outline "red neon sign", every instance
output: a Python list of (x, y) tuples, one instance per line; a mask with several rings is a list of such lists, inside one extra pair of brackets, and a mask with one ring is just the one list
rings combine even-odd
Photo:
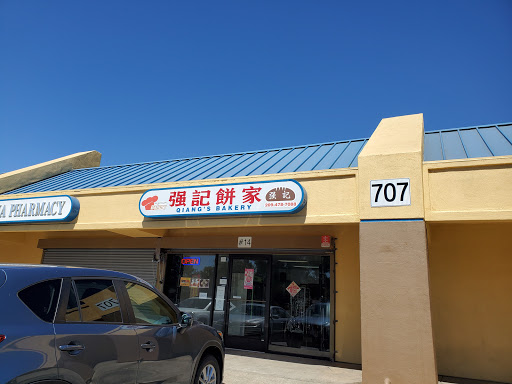
[(181, 261), (182, 265), (200, 265), (200, 258), (198, 257), (184, 257)]

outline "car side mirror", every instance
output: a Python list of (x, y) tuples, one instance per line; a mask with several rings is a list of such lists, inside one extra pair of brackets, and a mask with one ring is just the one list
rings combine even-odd
[(193, 321), (193, 319), (191, 315), (187, 313), (182, 313), (181, 317), (180, 326), (183, 328), (185, 328), (191, 325)]

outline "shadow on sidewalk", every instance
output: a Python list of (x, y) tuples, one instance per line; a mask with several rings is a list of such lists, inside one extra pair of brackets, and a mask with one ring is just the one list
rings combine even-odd
[(263, 352), (251, 351), (228, 348), (226, 348), (226, 354), (256, 358), (277, 361), (288, 362), (309, 365), (318, 365), (334, 367), (357, 370), (362, 370), (361, 365), (357, 364), (348, 363), (334, 362), (328, 360), (322, 359), (309, 358), (300, 356), (287, 355), (270, 352)]

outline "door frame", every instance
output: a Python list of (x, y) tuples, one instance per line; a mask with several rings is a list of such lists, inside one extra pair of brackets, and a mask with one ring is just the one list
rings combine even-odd
[[(271, 254), (249, 254), (237, 253), (235, 254), (229, 254), (228, 276), (228, 280), (226, 304), (226, 310), (224, 314), (224, 319), (225, 329), (224, 336), (226, 347), (231, 348), (259, 351), (265, 352), (268, 351), (269, 335), (270, 303), (270, 288), (272, 256)], [(234, 260), (242, 260), (245, 259), (254, 259), (265, 260), (266, 264), (265, 301), (264, 328), (263, 335), (263, 340), (259, 343), (249, 340), (243, 336), (229, 336), (229, 311), (231, 299), (233, 263)]]

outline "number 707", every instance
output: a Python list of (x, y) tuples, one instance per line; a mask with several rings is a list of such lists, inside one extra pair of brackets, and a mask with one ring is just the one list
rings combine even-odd
[[(372, 183), (372, 188), (377, 188), (375, 195), (375, 202), (378, 202), (381, 191), (383, 191), (383, 196), (387, 202), (392, 202), (396, 200), (397, 194), (397, 188), (394, 183), (385, 183), (387, 184), (379, 183)], [(409, 184), (408, 182), (399, 182), (395, 184), (399, 187), (403, 187), (400, 193), (400, 201), (402, 202), (404, 201), (405, 193)]]

